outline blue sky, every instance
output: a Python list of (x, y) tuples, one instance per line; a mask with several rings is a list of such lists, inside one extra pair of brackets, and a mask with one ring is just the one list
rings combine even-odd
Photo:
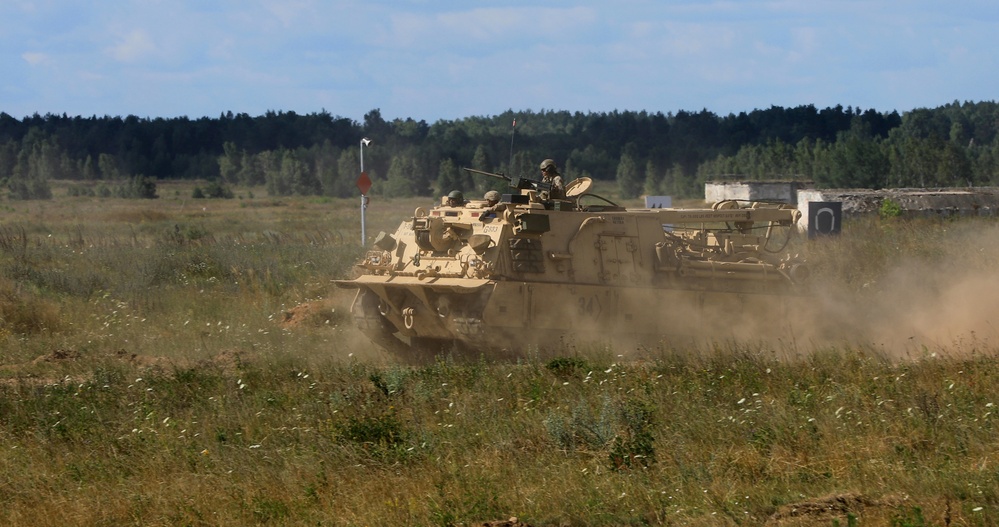
[(18, 118), (37, 113), (155, 117), (215, 117), (227, 111), (259, 115), (267, 111), (325, 112), (361, 121), (367, 112), (378, 107), (385, 119), (412, 118), (429, 122), (523, 110), (567, 110), (573, 112), (710, 110), (721, 115), (773, 106), (849, 106), (886, 111), (939, 106), (954, 101), (999, 100), (999, 1), (884, 0), (702, 1), (639, 0), (525, 2), (401, 0), (391, 1), (247, 0), (3, 0), (0, 4), (0, 110)]

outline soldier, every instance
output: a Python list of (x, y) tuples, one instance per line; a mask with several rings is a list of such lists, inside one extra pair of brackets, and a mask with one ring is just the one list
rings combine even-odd
[(484, 198), (486, 204), (482, 212), (479, 217), (480, 222), (489, 219), (497, 217), (497, 211), (502, 209), (506, 205), (499, 205), (499, 201), (501, 198), (501, 194), (495, 190), (490, 190), (485, 193)]
[(463, 207), (465, 203), (463, 195), (459, 190), (453, 190), (448, 194), (447, 198), (446, 205), (450, 207)]
[(485, 193), (484, 198), (487, 207), (492, 207), (498, 203), (501, 197), (500, 193), (495, 190), (490, 190)]
[(547, 199), (561, 199), (565, 198), (565, 192), (561, 175), (554, 160), (550, 159), (545, 159), (540, 165), (542, 177), (542, 182), (551, 185), (551, 190)]

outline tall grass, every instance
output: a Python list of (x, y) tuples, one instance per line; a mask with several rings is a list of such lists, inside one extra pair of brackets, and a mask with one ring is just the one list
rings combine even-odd
[[(350, 297), (331, 288), (330, 279), (345, 277), (361, 250), (354, 240), (354, 201), (234, 200), (197, 206), (163, 191), (157, 203), (64, 199), (14, 210), (0, 227), (0, 523), (7, 525), (454, 525), (516, 517), (532, 525), (987, 525), (999, 523), (996, 345), (979, 334), (902, 356), (886, 353), (881, 343), (812, 347), (792, 357), (761, 343), (734, 342), (653, 350), (626, 360), (614, 349), (564, 349), (552, 360), (526, 349), (521, 360), (494, 362), (488, 358), (444, 357), (424, 366), (404, 367), (356, 336), (344, 312)], [(816, 288), (831, 284), (862, 299), (883, 299), (897, 281), (900, 265), (926, 270), (951, 269), (948, 276), (973, 276), (996, 263), (994, 222), (896, 222), (854, 221), (839, 239), (799, 245), (815, 266)], [(419, 203), (410, 199), (369, 216), (369, 230), (391, 229)], [(296, 326), (285, 325), (285, 312), (308, 301), (324, 313)]]
[(361, 362), (270, 357), (151, 370), (113, 359), (92, 362), (76, 379), (43, 383), (25, 377), (1, 384), (3, 519), (5, 524), (244, 524), (445, 525), (517, 516), (535, 525), (720, 524), (760, 525), (785, 506), (833, 495), (860, 495), (868, 508), (852, 512), (874, 523), (908, 515), (914, 506), (940, 525), (945, 514), (965, 524), (989, 525), (997, 520), (994, 357), (940, 358), (899, 365), (864, 350), (834, 350), (791, 364), (760, 356), (734, 355), (706, 358), (664, 354), (640, 365), (581, 359), (577, 370), (568, 373), (555, 362), (434, 364), (414, 369)]
[(26, 212), (0, 227), (0, 314), (5, 322), (5, 354), (23, 362), (56, 348), (71, 347), (99, 351), (126, 349), (131, 353), (168, 357), (200, 350), (241, 349), (244, 343), (261, 338), (257, 334), (279, 330), (272, 321), (286, 308), (328, 295), (332, 278), (345, 276), (362, 251), (358, 244), (345, 242), (345, 219), (330, 220), (330, 203), (275, 203), (262, 207), (239, 207), (232, 203), (210, 204), (193, 213), (183, 200), (160, 200), (150, 203), (119, 200), (86, 201), (75, 199), (64, 204), (76, 213), (63, 215), (54, 204), (46, 204), (45, 222), (33, 219), (43, 215)]

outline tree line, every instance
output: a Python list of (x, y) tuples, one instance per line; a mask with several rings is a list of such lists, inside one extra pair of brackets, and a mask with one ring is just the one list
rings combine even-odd
[(956, 102), (939, 107), (887, 112), (839, 106), (819, 109), (812, 105), (783, 108), (778, 106), (722, 116), (706, 111), (669, 113), (638, 111), (589, 112), (521, 111), (429, 123), (410, 119), (385, 120), (378, 109), (369, 111), (361, 122), (327, 113), (268, 112), (256, 117), (228, 112), (215, 118), (70, 117), (66, 115), (34, 115), (20, 119), (0, 112), (0, 181), (11, 199), (45, 199), (51, 197), (49, 180), (74, 180), (71, 192), (143, 198), (155, 197), (155, 181), (169, 178), (206, 181), (205, 197), (230, 197), (229, 186), (264, 186), (271, 195), (356, 196), (363, 137), (373, 140), (363, 151), (365, 168), (373, 182), (369, 195), (391, 197), (439, 195), (455, 189), (473, 193), (503, 186), (500, 180), (471, 176), (460, 167), (517, 176), (536, 176), (539, 162), (547, 157), (557, 160), (566, 181), (583, 176), (616, 182), (623, 197), (662, 193), (679, 197), (701, 197), (705, 181), (729, 178), (756, 180), (807, 180), (822, 188), (850, 188), (978, 186), (999, 184), (999, 106), (994, 102)]

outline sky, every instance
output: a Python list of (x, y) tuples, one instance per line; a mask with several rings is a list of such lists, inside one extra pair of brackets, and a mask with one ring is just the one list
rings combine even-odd
[(374, 108), (387, 120), (411, 118), (428, 122), (521, 111), (611, 112), (616, 110), (671, 113), (706, 109), (721, 115), (779, 106), (851, 107), (886, 112), (935, 107), (954, 102), (999, 100), (999, 3), (994, 0), (742, 0), (720, 1), (666, 0), (511, 1), (397, 0), (1, 0), (0, 5), (0, 111), (19, 119), (39, 112), (75, 116), (216, 117), (229, 111), (257, 116), (267, 112), (326, 113), (359, 121)]

